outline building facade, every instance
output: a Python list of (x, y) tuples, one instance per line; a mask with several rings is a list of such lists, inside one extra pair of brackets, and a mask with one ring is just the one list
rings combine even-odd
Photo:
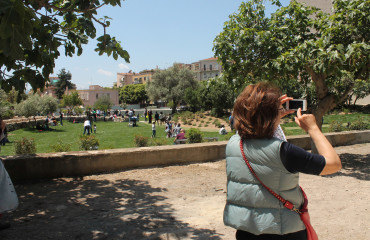
[(191, 64), (191, 69), (195, 74), (197, 79), (200, 81), (206, 80), (220, 76), (222, 69), (221, 65), (218, 63), (217, 58), (207, 58), (209, 59), (205, 59), (198, 61), (200, 62), (195, 62)]
[(151, 81), (152, 77), (153, 76), (155, 71), (153, 70), (144, 70), (139, 73), (135, 74), (133, 77), (133, 84), (144, 84), (150, 81)]
[(133, 84), (144, 84), (150, 81), (155, 71), (153, 70), (144, 70), (138, 73), (133, 73), (131, 70), (127, 73), (117, 73), (117, 82), (116, 86), (118, 87), (122, 87), (126, 85)]
[(118, 87), (122, 87), (126, 85), (133, 84), (133, 79), (134, 73), (132, 73), (132, 71), (127, 72), (129, 73), (117, 73), (117, 82), (116, 86)]
[(331, 9), (333, 5), (332, 2), (332, 0), (297, 0), (297, 2), (299, 2), (303, 4), (308, 6), (312, 6), (316, 7), (320, 9), (324, 12), (328, 13), (332, 13), (332, 11)]
[(88, 90), (76, 90), (78, 93), (83, 102), (84, 107), (85, 106), (93, 106), (98, 99), (103, 97), (108, 96), (114, 106), (119, 105), (119, 94), (118, 89), (106, 89), (100, 86), (96, 85), (90, 85)]

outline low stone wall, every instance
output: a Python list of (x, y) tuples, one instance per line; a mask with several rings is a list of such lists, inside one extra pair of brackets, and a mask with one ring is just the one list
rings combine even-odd
[[(3, 158), (5, 166), (10, 175), (15, 182), (36, 179), (48, 179), (61, 177), (89, 175), (107, 172), (120, 171), (134, 168), (160, 166), (175, 164), (179, 164), (220, 160), (225, 158), (225, 148), (228, 141), (219, 142), (191, 144), (151, 147), (89, 151), (70, 152), (15, 156), (10, 156)], [(347, 145), (370, 142), (370, 130), (366, 131), (359, 131), (345, 132), (326, 134), (327, 138), (331, 141), (334, 146)], [(305, 149), (310, 149), (311, 145), (310, 138), (304, 135), (300, 136), (288, 137), (288, 141)]]
[[(9, 132), (24, 128), (28, 128), (29, 127), (34, 128), (36, 125), (36, 122), (38, 123), (39, 123), (43, 124), (46, 118), (46, 116), (37, 116), (35, 121), (32, 117), (28, 119), (28, 118), (21, 117), (23, 118), (16, 118), (12, 119), (4, 120), (7, 125), (6, 125)], [(67, 121), (71, 122), (75, 121), (81, 123), (85, 122), (86, 116), (65, 116), (62, 121)], [(101, 116), (96, 118), (97, 121), (104, 121), (104, 118), (105, 117)], [(107, 117), (106, 116), (105, 121), (112, 121), (112, 118)], [(59, 117), (56, 117), (59, 125)]]

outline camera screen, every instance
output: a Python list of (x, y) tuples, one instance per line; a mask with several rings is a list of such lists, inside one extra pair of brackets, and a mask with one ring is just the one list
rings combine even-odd
[(297, 109), (299, 108), (303, 109), (303, 101), (299, 100), (301, 101), (296, 101), (293, 100), (289, 101), (289, 109)]

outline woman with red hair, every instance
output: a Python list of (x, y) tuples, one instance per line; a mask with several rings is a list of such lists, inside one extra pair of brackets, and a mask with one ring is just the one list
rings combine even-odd
[[(313, 154), (274, 136), (274, 132), (279, 128), (280, 119), (286, 115), (294, 112), (294, 110), (284, 110), (283, 104), (293, 99), (281, 94), (279, 89), (266, 83), (261, 83), (247, 86), (235, 102), (233, 111), (234, 125), (238, 133), (231, 137), (226, 148), (227, 194), (227, 200), (224, 212), (224, 224), (236, 228), (236, 239), (283, 239), (306, 240), (310, 233), (298, 213), (305, 201), (305, 196), (299, 186), (299, 172), (310, 174), (323, 175), (335, 173), (341, 169), (341, 162), (337, 154), (329, 142), (322, 133), (316, 123), (315, 117), (310, 114), (302, 114), (301, 109), (297, 109), (296, 123), (309, 134), (317, 149), (319, 154)], [(289, 210), (281, 201), (268, 190), (265, 186), (290, 203), (293, 211)]]

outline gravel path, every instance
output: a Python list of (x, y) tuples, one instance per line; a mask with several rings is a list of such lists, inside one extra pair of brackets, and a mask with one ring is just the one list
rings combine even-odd
[[(55, 239), (183, 239), (234, 239), (234, 230), (223, 225), (222, 214), (225, 201), (225, 160), (214, 162), (157, 168), (131, 170), (117, 173), (87, 176), (78, 179), (66, 178), (36, 182), (15, 186), (20, 200), (20, 206), (16, 211), (4, 215), (3, 219), (10, 221), (13, 227), (0, 232), (0, 240)], [(336, 148), (343, 162), (342, 172), (326, 177), (301, 175), (301, 184), (309, 197), (309, 206), (312, 222), (321, 240), (367, 240), (370, 235), (370, 213), (369, 209), (370, 191), (369, 163), (370, 157), (370, 143)]]

